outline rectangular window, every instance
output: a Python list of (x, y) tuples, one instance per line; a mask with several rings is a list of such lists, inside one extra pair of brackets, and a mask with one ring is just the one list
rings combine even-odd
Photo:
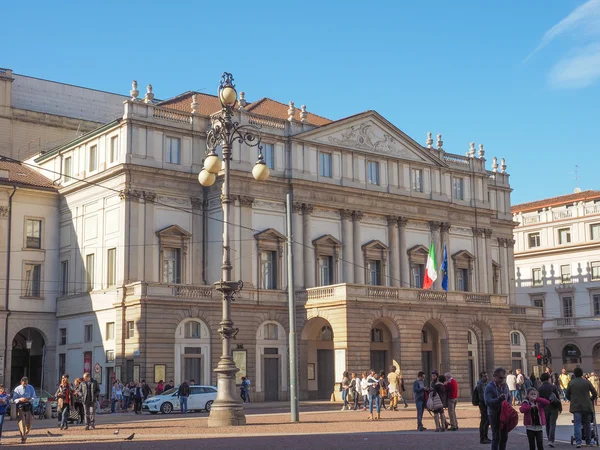
[(194, 321), (187, 323), (185, 329), (185, 337), (188, 338), (201, 338), (201, 326), (200, 322)]
[(571, 243), (571, 232), (570, 228), (564, 228), (558, 230), (558, 240), (559, 245), (563, 245), (566, 244)]
[(109, 163), (114, 163), (118, 158), (118, 136), (114, 136), (110, 138), (109, 153)]
[(262, 289), (277, 289), (277, 273), (276, 275), (277, 267), (277, 253), (274, 251), (262, 251), (261, 254), (261, 275)]
[(64, 168), (63, 167), (64, 177), (64, 181), (67, 182), (71, 181), (72, 175), (73, 175), (72, 170), (72, 158), (70, 157), (66, 157), (63, 162)]
[(412, 172), (412, 186), (414, 191), (419, 192), (423, 192), (423, 170), (421, 169), (413, 169)]
[(64, 374), (66, 374), (66, 354), (62, 353), (58, 355), (58, 365), (59, 375), (61, 376)]
[(63, 328), (59, 329), (59, 345), (66, 345), (67, 343), (67, 328)]
[(469, 292), (469, 288), (468, 269), (456, 269), (457, 279), (457, 289), (458, 291)]
[(562, 265), (560, 266), (561, 278), (561, 282), (564, 283), (570, 283), (571, 281), (571, 266), (569, 265)]
[(333, 272), (332, 274), (333, 258), (330, 256), (322, 256), (318, 258), (319, 280), (319, 286), (324, 286), (333, 284)]
[(86, 256), (86, 268), (85, 266), (86, 274), (86, 286), (87, 292), (93, 291), (94, 287), (94, 264), (95, 254), (90, 254)]
[(423, 285), (424, 269), (425, 266), (421, 264), (414, 264), (411, 268), (411, 275), (412, 287), (415, 288), (422, 288)]
[(600, 316), (600, 294), (595, 294), (592, 296), (593, 308), (593, 315), (596, 316)]
[(541, 233), (538, 232), (534, 233), (529, 233), (528, 236), (528, 246), (529, 248), (533, 248), (540, 247), (540, 234)]
[(533, 286), (543, 286), (542, 271), (540, 268), (534, 268), (536, 269), (532, 269), (532, 274)]
[(600, 240), (600, 224), (591, 224), (590, 227), (590, 239), (593, 240)]
[(319, 164), (320, 176), (330, 178), (332, 177), (332, 157), (331, 153), (320, 152), (319, 155)]
[(24, 297), (41, 297), (41, 264), (25, 264), (25, 290)]
[(84, 342), (89, 343), (93, 341), (93, 326), (92, 324), (88, 324), (84, 326)]
[(368, 171), (368, 183), (371, 184), (375, 185), (379, 185), (379, 162), (373, 161), (368, 161), (367, 165)]
[(463, 185), (463, 179), (461, 178), (453, 178), (453, 190), (454, 198), (459, 200), (463, 200), (464, 198)]
[(573, 316), (573, 312), (572, 297), (570, 296), (564, 296), (566, 297), (562, 297), (562, 305), (563, 317), (568, 318), (574, 317)]
[(537, 297), (532, 299), (532, 305), (535, 307), (542, 308), (543, 310), (544, 306), (544, 301), (543, 297)]
[(180, 248), (164, 248), (163, 253), (163, 283), (181, 283), (181, 275), (180, 252)]
[(600, 280), (600, 262), (591, 262), (590, 267), (591, 265), (591, 278), (594, 282)]
[(42, 222), (43, 221), (35, 219), (26, 219), (26, 248), (35, 249), (41, 249), (41, 244)]
[(166, 140), (166, 162), (173, 164), (180, 164), (181, 142), (179, 138), (167, 137)]
[(111, 248), (113, 249), (108, 249), (107, 254), (107, 285), (112, 286), (116, 285), (116, 248)]
[(98, 146), (94, 145), (89, 148), (88, 163), (88, 172), (93, 172), (97, 170), (97, 147)]
[(264, 325), (264, 339), (267, 340), (278, 340), (278, 328), (277, 324), (271, 323), (269, 323)]
[(274, 169), (274, 145), (272, 144), (262, 144), (262, 151), (264, 159), (266, 164), (269, 169)]
[(381, 285), (381, 260), (371, 260), (373, 261), (368, 261), (367, 266), (368, 284), (373, 285)]
[(115, 323), (113, 322), (109, 322), (107, 323), (106, 324), (106, 340), (113, 340), (115, 337)]
[(127, 321), (127, 339), (130, 339), (135, 337), (135, 330), (134, 321)]
[(107, 363), (112, 362), (114, 362), (115, 359), (114, 350), (106, 350), (106, 354), (105, 352), (106, 357), (106, 361)]
[(60, 284), (60, 295), (67, 295), (68, 293), (68, 261), (61, 261), (59, 280)]

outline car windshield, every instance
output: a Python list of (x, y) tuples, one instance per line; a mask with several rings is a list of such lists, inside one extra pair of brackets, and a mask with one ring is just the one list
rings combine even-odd
[(161, 393), (160, 395), (172, 395), (172, 394), (177, 392), (178, 391), (178, 387), (175, 387)]

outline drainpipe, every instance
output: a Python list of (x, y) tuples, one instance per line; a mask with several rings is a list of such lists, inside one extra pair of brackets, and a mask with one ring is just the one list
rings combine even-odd
[[(12, 220), (12, 199), (17, 190), (16, 185), (13, 185), (13, 190), (9, 197), (8, 208), (8, 221), (7, 244), (6, 269), (5, 305), (5, 309), (6, 313), (4, 339), (5, 340), (3, 376), (6, 379), (8, 359), (8, 321), (11, 314), (9, 307), (10, 279), (11, 251)], [(4, 384), (7, 385), (6, 381)]]

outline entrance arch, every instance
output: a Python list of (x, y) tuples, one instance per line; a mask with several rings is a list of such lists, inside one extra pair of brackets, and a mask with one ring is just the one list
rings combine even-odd
[(527, 357), (527, 344), (524, 334), (517, 330), (513, 330), (510, 332), (511, 358), (511, 368), (515, 374), (517, 369), (521, 369), (523, 374), (528, 374)]
[(287, 352), (287, 342), (285, 328), (278, 322), (269, 320), (264, 322), (258, 327), (256, 337), (256, 378), (255, 382), (258, 399), (263, 395), (263, 401), (279, 401), (280, 391), (287, 391), (287, 366), (286, 362)]
[(179, 384), (185, 380), (189, 381), (192, 379), (198, 384), (210, 384), (211, 380), (211, 360), (210, 331), (207, 325), (203, 320), (196, 318), (188, 318), (179, 323), (176, 329), (175, 335), (174, 362), (175, 383)]
[(569, 372), (573, 371), (577, 367), (581, 366), (581, 352), (578, 346), (574, 344), (566, 344), (562, 350), (563, 367)]
[[(393, 364), (399, 366), (400, 353), (399, 338), (399, 334), (395, 323), (389, 318), (382, 317), (374, 321), (370, 333), (370, 367), (378, 373), (383, 369), (387, 374), (389, 367)], [(397, 367), (398, 371), (402, 367)]]
[(7, 385), (7, 391), (19, 385), (22, 377), (27, 376), (31, 385), (38, 388), (42, 386), (44, 375), (43, 369), (45, 365), (46, 341), (41, 331), (36, 328), (29, 327), (20, 330), (14, 337), (12, 343), (11, 370), (11, 384), (9, 388)]
[(480, 370), (479, 367), (479, 340), (476, 334), (473, 330), (469, 329), (468, 332), (467, 346), (468, 356), (469, 373), (470, 391), (473, 391), (479, 378), (478, 374)]
[(449, 368), (449, 358), (448, 335), (443, 323), (436, 319), (431, 319), (424, 324), (421, 333), (421, 342), (422, 364), (423, 370), (426, 374), (426, 380), (429, 385), (432, 370), (437, 370), (440, 374)]
[(335, 374), (335, 367), (334, 334), (330, 323), (325, 319), (321, 317), (314, 317), (307, 321), (303, 328), (300, 341), (301, 349), (301, 358), (306, 362), (304, 374), (300, 373), (300, 380), (306, 375), (307, 389), (310, 398), (330, 400), (331, 396), (335, 388), (336, 375), (340, 378), (342, 374)]

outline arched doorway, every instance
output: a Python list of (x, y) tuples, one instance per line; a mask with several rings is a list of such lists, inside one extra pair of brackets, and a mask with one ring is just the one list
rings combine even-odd
[(473, 391), (479, 378), (478, 374), (479, 372), (479, 341), (474, 331), (469, 329), (468, 332), (467, 346), (468, 356), (469, 373), (470, 391)]
[(511, 355), (511, 368), (515, 374), (517, 369), (521, 369), (522, 373), (526, 374), (528, 373), (527, 366), (527, 345), (526, 340), (524, 336), (521, 332), (513, 329), (510, 333)]
[(188, 318), (179, 323), (176, 329), (175, 337), (174, 360), (175, 383), (180, 383), (186, 380), (193, 380), (198, 384), (210, 384), (211, 378), (210, 330), (203, 320), (195, 318)]
[[(306, 364), (304, 371), (307, 382), (307, 389), (310, 398), (322, 399), (329, 400), (335, 388), (336, 375), (335, 370), (334, 335), (330, 322), (320, 317), (315, 317), (306, 322), (303, 328), (300, 341), (302, 357)], [(301, 371), (300, 380), (304, 376)]]
[(430, 384), (430, 377), (432, 370), (436, 370), (442, 374), (449, 366), (449, 360), (448, 337), (445, 328), (441, 322), (437, 320), (430, 320), (424, 324), (421, 333), (422, 364), (423, 370), (426, 374), (426, 382)]
[(30, 384), (36, 388), (40, 388), (44, 381), (44, 375), (45, 339), (39, 330), (35, 328), (24, 328), (14, 336), (12, 344), (11, 371), (11, 386), (7, 389), (12, 389), (20, 384), (20, 380), (23, 376), (27, 376)]
[(568, 344), (563, 347), (562, 354), (563, 366), (568, 372), (572, 371), (581, 365), (581, 352), (578, 346), (572, 344)]
[(279, 401), (280, 392), (287, 390), (286, 384), (287, 376), (287, 341), (284, 327), (278, 322), (269, 320), (264, 322), (258, 327), (256, 337), (256, 385), (257, 399), (260, 400), (261, 395), (264, 396), (263, 401)]
[(600, 375), (600, 344), (596, 344), (593, 348), (592, 354), (593, 360), (593, 369), (596, 374), (596, 375)]
[[(397, 328), (390, 318), (380, 318), (373, 323), (370, 334), (370, 367), (378, 373), (383, 370), (387, 373), (390, 366), (393, 364), (399, 365), (399, 336)], [(397, 369), (401, 369), (399, 366)]]

